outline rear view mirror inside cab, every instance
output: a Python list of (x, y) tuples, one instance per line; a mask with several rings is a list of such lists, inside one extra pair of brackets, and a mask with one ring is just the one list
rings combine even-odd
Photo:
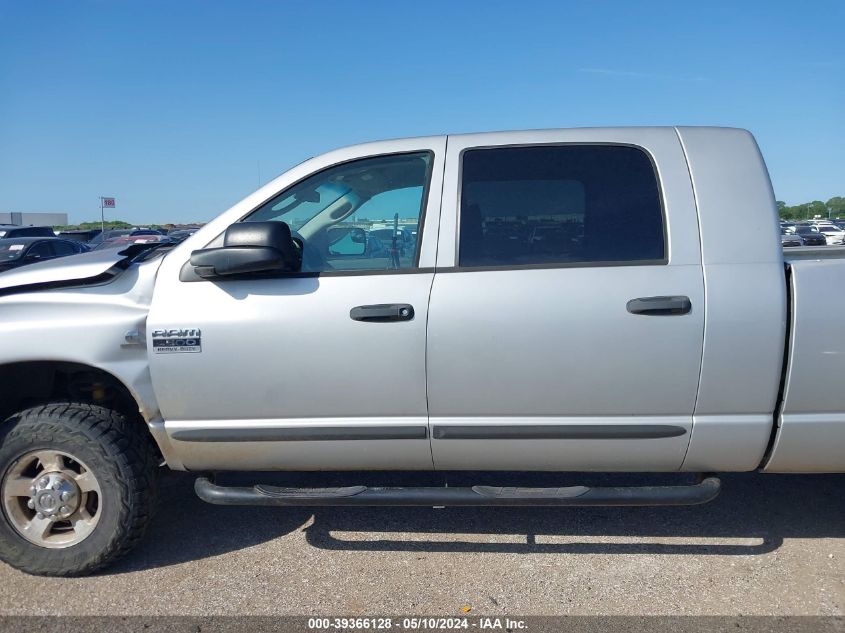
[(304, 191), (300, 191), (295, 194), (296, 201), (301, 202), (319, 203), (321, 200), (321, 196), (319, 191), (315, 190), (308, 190)]

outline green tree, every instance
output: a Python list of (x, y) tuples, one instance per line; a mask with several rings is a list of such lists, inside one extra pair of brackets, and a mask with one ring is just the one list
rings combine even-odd
[(828, 209), (824, 202), (817, 200), (811, 202), (806, 206), (808, 206), (809, 218), (813, 218), (817, 215), (825, 218), (828, 217)]
[(834, 216), (839, 215), (845, 214), (845, 197), (840, 196), (836, 196), (829, 199), (826, 203), (828, 209)]

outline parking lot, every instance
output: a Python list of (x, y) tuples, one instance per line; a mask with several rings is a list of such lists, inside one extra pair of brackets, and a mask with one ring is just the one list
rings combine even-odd
[(842, 615), (845, 605), (845, 476), (724, 475), (722, 495), (709, 505), (683, 508), (489, 508), (439, 509), (417, 508), (237, 508), (208, 506), (193, 495), (191, 474), (164, 473), (159, 510), (146, 541), (117, 564), (96, 577), (73, 579), (31, 577), (0, 565), (0, 614), (194, 615), (225, 614), (372, 615), (395, 614), (458, 615), (528, 615), (587, 614)]

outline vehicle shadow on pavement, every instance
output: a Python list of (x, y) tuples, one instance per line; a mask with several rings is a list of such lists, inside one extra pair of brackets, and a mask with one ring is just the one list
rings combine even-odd
[[(722, 491), (715, 501), (699, 506), (676, 507), (490, 508), (452, 508), (440, 510), (421, 508), (314, 508), (314, 522), (306, 528), (307, 543), (322, 549), (369, 551), (613, 554), (743, 555), (761, 555), (777, 549), (786, 538), (833, 538), (845, 536), (845, 475), (767, 475), (750, 473), (722, 475)], [(563, 483), (550, 474), (546, 485), (570, 485), (576, 482), (599, 485), (637, 485), (643, 483), (665, 484), (678, 483), (669, 476), (605, 475), (575, 475)], [(496, 474), (483, 473), (484, 478), (496, 480)], [(511, 480), (498, 475), (498, 485)], [(362, 534), (374, 534), (372, 539), (362, 538)], [(450, 485), (468, 485), (450, 481)]]
[(160, 480), (158, 508), (146, 537), (132, 552), (107, 569), (106, 574), (119, 574), (175, 565), (221, 555), (269, 541), (300, 528), (313, 514), (309, 508), (224, 507), (211, 505), (199, 499), (193, 491), (196, 474), (163, 471)]
[[(395, 552), (731, 555), (758, 555), (774, 551), (788, 538), (845, 538), (845, 475), (764, 475), (755, 473), (722, 475), (722, 494), (709, 504), (686, 507), (595, 507), (591, 508), (507, 507), (449, 508), (443, 509), (404, 507), (298, 507), (276, 508), (211, 506), (198, 499), (193, 492), (194, 474), (163, 472), (160, 507), (147, 539), (139, 548), (108, 571), (113, 574), (167, 566), (224, 554), (275, 539), (297, 530), (313, 519), (304, 529), (308, 545), (325, 550)], [(676, 475), (606, 475), (495, 473), (447, 473), (450, 486), (481, 484), (553, 486), (580, 483), (591, 485), (679, 484)], [(373, 473), (365, 475), (337, 473), (260, 474), (261, 481), (293, 486), (366, 485), (442, 485), (444, 474)], [(247, 484), (259, 479), (237, 475), (222, 483)]]

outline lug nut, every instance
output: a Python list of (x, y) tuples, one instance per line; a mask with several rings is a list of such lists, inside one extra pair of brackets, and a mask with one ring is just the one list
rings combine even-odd
[(60, 481), (55, 481), (52, 485), (52, 489), (55, 490), (56, 490), (60, 489), (62, 485)]
[(62, 506), (59, 508), (59, 512), (62, 514), (66, 514), (70, 512), (70, 508), (67, 506)]
[(40, 519), (44, 519), (44, 514), (42, 512), (38, 512), (36, 515), (37, 518)]
[(37, 489), (35, 485), (32, 485), (30, 488), (30, 493), (31, 495), (35, 495), (37, 491)]
[(49, 521), (51, 522), (55, 522), (57, 519), (58, 518), (54, 515), (50, 515), (48, 518)]
[(34, 509), (35, 505), (35, 503), (33, 499), (29, 499), (27, 502), (27, 504), (28, 508), (33, 509)]
[(49, 483), (49, 482), (48, 478), (44, 477), (39, 480), (38, 485), (43, 488), (46, 488)]
[(71, 495), (69, 491), (65, 491), (60, 494), (61, 501), (65, 502), (69, 500)]

